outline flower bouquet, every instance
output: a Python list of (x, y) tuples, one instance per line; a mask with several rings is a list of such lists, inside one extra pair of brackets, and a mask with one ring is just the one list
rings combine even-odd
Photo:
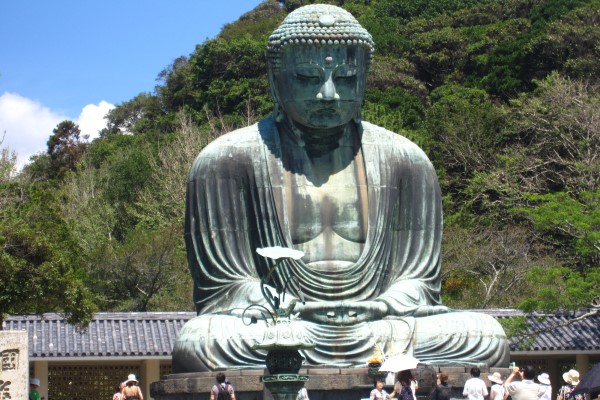
[(373, 378), (382, 376), (383, 375), (379, 372), (379, 368), (381, 367), (383, 361), (381, 356), (379, 355), (374, 355), (367, 360), (368, 371), (368, 375)]

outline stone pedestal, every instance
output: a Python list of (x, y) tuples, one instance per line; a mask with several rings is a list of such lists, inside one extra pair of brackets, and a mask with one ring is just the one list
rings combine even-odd
[[(298, 374), (310, 376), (310, 380), (305, 383), (311, 400), (356, 400), (368, 398), (373, 386), (373, 378), (369, 377), (368, 368), (323, 368), (301, 368)], [(204, 372), (202, 373), (174, 374), (165, 376), (162, 380), (151, 384), (151, 396), (156, 400), (209, 400), (210, 390), (215, 383), (216, 372)], [(428, 400), (430, 391), (436, 383), (437, 375), (441, 371), (449, 373), (449, 384), (453, 386), (454, 398), (463, 399), (462, 389), (466, 380), (470, 378), (470, 367), (460, 366), (445, 367), (429, 366), (420, 366), (413, 370), (413, 374), (419, 383), (417, 394), (418, 400)], [(261, 376), (269, 374), (266, 369), (223, 370), (229, 382), (235, 387), (237, 400), (271, 400), (270, 392), (264, 390)], [(481, 377), (488, 386), (492, 385), (487, 379), (488, 374), (499, 371), (504, 380), (511, 371), (507, 368), (493, 368), (489, 369), (481, 368)], [(391, 392), (392, 386), (387, 384), (385, 389)]]
[(27, 399), (29, 394), (29, 385), (28, 348), (28, 335), (27, 331), (0, 331), (0, 399)]

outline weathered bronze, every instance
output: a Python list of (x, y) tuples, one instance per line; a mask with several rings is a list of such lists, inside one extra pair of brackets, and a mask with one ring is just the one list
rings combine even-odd
[[(240, 315), (249, 304), (266, 304), (259, 285), (272, 266), (254, 251), (258, 248), (280, 246), (301, 250), (306, 254), (299, 260), (288, 259), (271, 275), (269, 292), (278, 292), (287, 284), (287, 303), (296, 299), (294, 326), (316, 346), (302, 351), (306, 365), (364, 366), (376, 346), (385, 354), (409, 352), (425, 363), (506, 366), (509, 354), (505, 335), (500, 325), (488, 315), (450, 310), (440, 304), (440, 251), (442, 232), (442, 213), (440, 189), (434, 168), (422, 150), (408, 139), (362, 120), (360, 113), (373, 46), (371, 37), (348, 12), (333, 5), (309, 5), (292, 12), (270, 38), (268, 47), (269, 77), (276, 105), (274, 115), (254, 125), (224, 135), (207, 146), (196, 159), (189, 176), (187, 198), (186, 235), (189, 263), (194, 280), (197, 317), (188, 322), (180, 332), (173, 354), (174, 372), (208, 371), (223, 367), (263, 366), (266, 351), (252, 346), (262, 341), (267, 323), (246, 325)], [(307, 301), (303, 306), (299, 300), (301, 293)]]

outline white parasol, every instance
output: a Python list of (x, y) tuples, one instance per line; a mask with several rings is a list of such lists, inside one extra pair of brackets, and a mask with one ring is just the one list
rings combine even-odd
[(414, 357), (406, 354), (402, 354), (387, 358), (383, 363), (379, 369), (379, 371), (384, 372), (395, 372), (412, 369), (416, 368), (420, 361)]

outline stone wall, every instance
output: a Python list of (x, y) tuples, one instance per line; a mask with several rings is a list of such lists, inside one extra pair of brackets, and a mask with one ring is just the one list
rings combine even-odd
[[(309, 380), (305, 385), (309, 393), (310, 400), (357, 400), (368, 398), (373, 386), (373, 378), (369, 376), (367, 368), (302, 368), (298, 374), (309, 375)], [(151, 396), (156, 400), (209, 400), (211, 387), (215, 384), (215, 378), (216, 372), (205, 372), (201, 373), (177, 374), (168, 375), (162, 380), (151, 384)], [(412, 371), (419, 384), (417, 395), (419, 400), (429, 399), (429, 393), (436, 383), (437, 373), (443, 371), (449, 373), (449, 383), (453, 386), (456, 398), (462, 399), (462, 388), (466, 380), (470, 378), (470, 367), (458, 366), (450, 367), (420, 366)], [(266, 369), (246, 369), (240, 370), (223, 371), (229, 381), (234, 387), (236, 391), (236, 400), (271, 400), (270, 394), (264, 391), (259, 377), (269, 373)], [(490, 386), (487, 375), (497, 371), (505, 378), (509, 372), (508, 368), (482, 369), (481, 378)], [(391, 392), (392, 388), (390, 384), (386, 388)]]

